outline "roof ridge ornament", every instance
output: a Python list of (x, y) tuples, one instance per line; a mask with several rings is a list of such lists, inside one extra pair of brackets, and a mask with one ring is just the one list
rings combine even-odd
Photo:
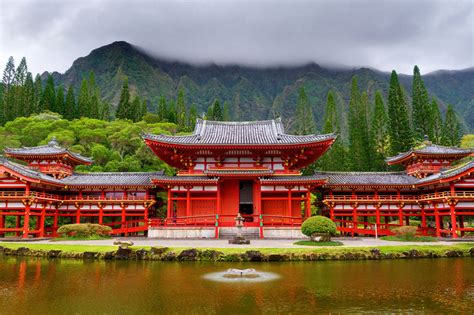
[(59, 146), (59, 142), (58, 144), (57, 139), (54, 135), (48, 143), (48, 146), (54, 147), (55, 146)]

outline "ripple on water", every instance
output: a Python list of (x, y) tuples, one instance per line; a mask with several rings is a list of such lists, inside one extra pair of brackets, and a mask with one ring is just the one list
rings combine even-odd
[(256, 271), (250, 275), (235, 276), (227, 270), (227, 271), (208, 273), (202, 276), (204, 279), (217, 282), (238, 283), (251, 283), (272, 281), (280, 278), (280, 275), (270, 272), (264, 272)]

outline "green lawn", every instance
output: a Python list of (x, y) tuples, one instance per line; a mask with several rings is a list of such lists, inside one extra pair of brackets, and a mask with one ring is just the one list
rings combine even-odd
[(343, 244), (342, 242), (336, 241), (323, 242), (309, 241), (303, 240), (305, 241), (298, 241), (293, 244), (295, 245), (314, 246), (342, 246)]
[(382, 236), (384, 237), (380, 237), (380, 239), (390, 241), (409, 242), (437, 242), (438, 240), (437, 238), (429, 236)]
[[(308, 254), (312, 253), (323, 254), (354, 253), (368, 253), (371, 249), (375, 248), (379, 249), (382, 253), (401, 253), (415, 249), (421, 251), (430, 251), (436, 253), (444, 253), (449, 250), (468, 250), (474, 246), (474, 243), (460, 243), (462, 244), (446, 245), (427, 244), (425, 245), (408, 245), (386, 246), (362, 247), (319, 247), (297, 248), (197, 248), (200, 250), (214, 250), (222, 252), (227, 255), (244, 253), (250, 250), (259, 251), (264, 254)], [(96, 252), (104, 252), (117, 250), (119, 246), (72, 245), (48, 244), (13, 243), (0, 243), (0, 246), (15, 249), (22, 247), (26, 247), (33, 250), (61, 250), (65, 252), (83, 252), (87, 251)], [(178, 253), (186, 249), (190, 249), (192, 247), (186, 248), (169, 248), (169, 250)], [(132, 246), (133, 249), (145, 249), (149, 250), (151, 246)]]

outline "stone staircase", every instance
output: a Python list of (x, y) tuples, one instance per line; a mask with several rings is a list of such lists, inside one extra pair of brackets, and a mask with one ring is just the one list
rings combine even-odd
[[(237, 228), (233, 227), (220, 227), (219, 232), (219, 238), (222, 239), (233, 239), (237, 234)], [(246, 238), (247, 239), (258, 239), (259, 237), (259, 228), (257, 227), (243, 227), (242, 230), (242, 236)]]

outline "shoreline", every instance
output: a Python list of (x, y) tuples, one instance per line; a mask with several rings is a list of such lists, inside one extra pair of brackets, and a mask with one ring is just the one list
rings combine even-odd
[(210, 261), (251, 262), (268, 261), (272, 262), (291, 261), (316, 261), (339, 260), (372, 260), (395, 259), (443, 258), (466, 257), (474, 257), (474, 243), (461, 243), (450, 245), (436, 245), (432, 244), (410, 245), (377, 246), (355, 247), (316, 247), (296, 248), (224, 248), (206, 247), (208, 248), (141, 246), (133, 246), (127, 249), (119, 248), (115, 246), (101, 245), (97, 246), (87, 245), (14, 243), (0, 243), (0, 256), (33, 257), (42, 257), (52, 259), (62, 258), (67, 259), (110, 260), (139, 260), (162, 261)]

